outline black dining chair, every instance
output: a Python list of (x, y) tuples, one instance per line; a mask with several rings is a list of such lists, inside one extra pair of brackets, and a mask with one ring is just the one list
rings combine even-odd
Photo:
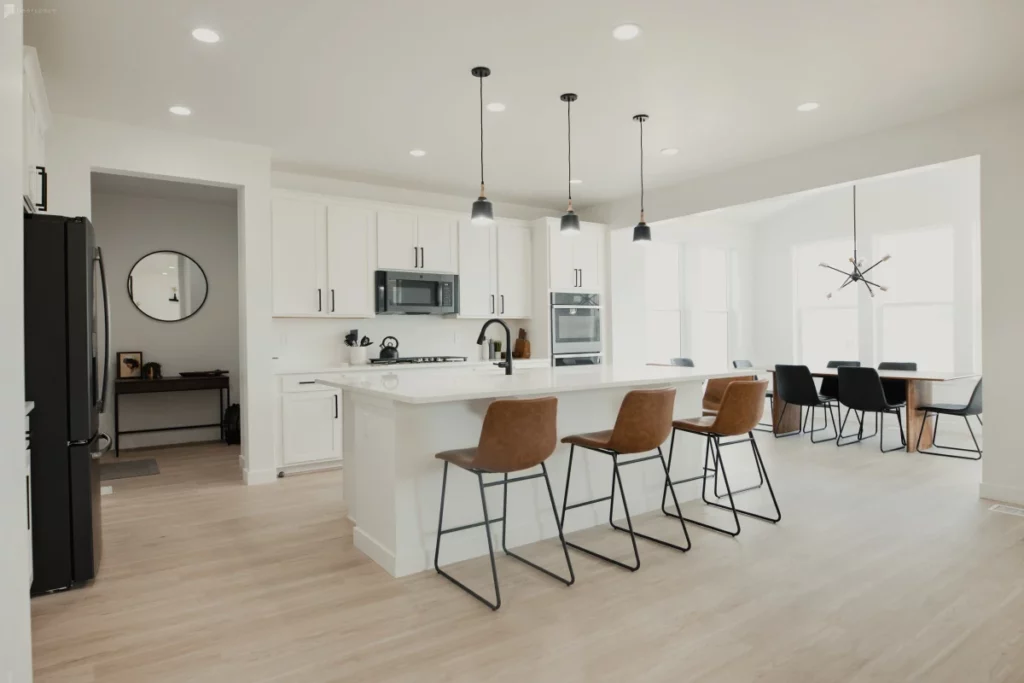
[[(980, 378), (973, 390), (967, 404), (931, 404), (918, 406), (924, 414), (923, 419), (925, 425), (929, 414), (935, 414), (935, 421), (932, 442), (932, 448), (967, 452), (976, 454), (976, 456), (965, 456), (931, 450), (924, 451), (920, 449), (920, 444), (923, 428), (919, 434), (918, 445), (918, 452), (930, 455), (972, 460), (981, 460), (982, 452), (968, 418), (974, 415), (982, 423), (982, 381)], [(964, 418), (976, 449), (971, 449), (940, 445), (935, 442), (937, 434), (938, 420), (941, 415), (960, 416)]]
[[(817, 440), (812, 435), (817, 431), (821, 431), (828, 428), (828, 416), (832, 416), (833, 429), (838, 436), (838, 427), (835, 417), (832, 413), (832, 400), (820, 395), (811, 373), (807, 366), (799, 365), (775, 365), (777, 397), (784, 403), (779, 418), (780, 423), (790, 406), (796, 406), (801, 413), (804, 407), (809, 408), (811, 428), (808, 432), (806, 428), (807, 419), (801, 415), (803, 419), (801, 428), (785, 434), (774, 433), (777, 438), (809, 432), (812, 443), (819, 443), (833, 440), (835, 436)], [(825, 425), (819, 429), (814, 429), (814, 411), (821, 407), (825, 412)]]
[[(907, 446), (898, 406), (888, 402), (878, 371), (874, 368), (856, 367), (838, 367), (839, 399), (840, 404), (849, 408), (855, 413), (861, 413), (858, 417), (859, 426), (856, 435), (843, 435), (846, 419), (841, 423), (836, 440), (838, 446), (845, 446), (878, 435), (880, 448), (883, 453), (898, 450)], [(886, 450), (883, 443), (884, 425), (884, 417), (887, 413), (896, 415), (900, 430), (902, 446)], [(875, 432), (869, 435), (864, 435), (864, 422), (866, 412), (875, 413)], [(854, 438), (844, 443), (843, 438)]]
[(670, 359), (671, 366), (687, 367), (691, 368), (695, 367), (692, 359), (688, 358), (674, 358)]
[[(736, 369), (746, 369), (754, 367), (751, 361), (747, 360), (733, 360), (733, 367)], [(754, 428), (754, 431), (767, 432), (773, 432), (773, 428), (771, 423), (764, 423), (759, 421), (758, 426)], [(765, 393), (765, 397), (769, 400), (772, 415), (774, 415), (774, 401), (773, 390), (769, 388)], [(754, 374), (754, 380), (759, 379)]]
[[(903, 380), (892, 380), (882, 379), (883, 389), (886, 395), (887, 400), (891, 405), (905, 406), (907, 399), (907, 383)], [(878, 370), (917, 371), (918, 367), (916, 362), (881, 362), (878, 366)]]
[[(833, 377), (823, 377), (819, 389), (819, 393), (823, 396), (834, 401), (838, 401), (839, 396), (838, 383), (838, 376)], [(829, 369), (836, 369), (840, 367), (861, 367), (860, 361), (830, 360), (826, 366)], [(840, 421), (844, 423), (848, 417), (850, 412), (848, 408), (846, 417), (840, 414)], [(841, 409), (837, 408), (837, 413), (841, 413)]]

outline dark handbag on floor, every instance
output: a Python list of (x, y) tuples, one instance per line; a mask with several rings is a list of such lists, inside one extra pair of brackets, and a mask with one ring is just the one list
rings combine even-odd
[(223, 419), (223, 425), (226, 444), (240, 444), (241, 438), (241, 429), (240, 408), (239, 404), (232, 404), (226, 409)]

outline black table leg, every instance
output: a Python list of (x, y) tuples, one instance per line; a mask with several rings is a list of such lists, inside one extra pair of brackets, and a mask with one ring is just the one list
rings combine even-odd
[(115, 434), (114, 435), (115, 457), (119, 458), (120, 433), (119, 430), (119, 396), (115, 390), (114, 397), (114, 423), (115, 421), (114, 430)]

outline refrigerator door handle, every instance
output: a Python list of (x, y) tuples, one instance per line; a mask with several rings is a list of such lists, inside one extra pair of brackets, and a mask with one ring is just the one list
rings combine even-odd
[(92, 459), (97, 460), (110, 450), (113, 442), (110, 436), (104, 433), (99, 433), (94, 441), (105, 440), (105, 445), (98, 450), (94, 450), (90, 451)]
[(110, 304), (101, 247), (96, 246), (96, 260), (98, 262), (103, 299), (104, 321), (104, 349), (103, 378), (98, 405), (98, 410), (101, 414), (105, 411), (110, 371), (110, 351), (111, 327)]

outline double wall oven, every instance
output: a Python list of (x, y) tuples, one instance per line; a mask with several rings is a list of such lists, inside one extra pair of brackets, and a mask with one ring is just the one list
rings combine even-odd
[(551, 319), (552, 365), (557, 366), (594, 365), (600, 364), (602, 355), (601, 314), (599, 294), (574, 292), (552, 292), (551, 297)]

